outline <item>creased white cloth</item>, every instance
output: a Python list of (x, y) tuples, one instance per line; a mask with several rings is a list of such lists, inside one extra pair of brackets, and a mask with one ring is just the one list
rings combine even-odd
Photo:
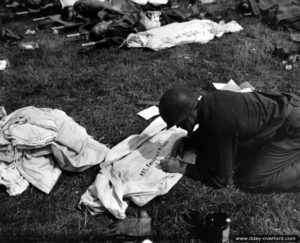
[(28, 188), (29, 184), (27, 180), (21, 175), (17, 168), (15, 164), (5, 165), (7, 164), (1, 163), (0, 164), (0, 185), (4, 185), (6, 188), (7, 193), (11, 196), (16, 196), (21, 194), (22, 193)]
[(196, 19), (186, 22), (169, 24), (164, 26), (137, 33), (133, 33), (129, 34), (125, 41), (123, 42), (122, 46), (126, 46), (130, 48), (149, 48), (156, 51), (163, 49), (172, 47), (176, 45), (191, 43), (199, 43), (204, 44), (212, 40), (215, 36), (220, 37), (225, 33), (232, 32), (238, 32), (243, 30), (244, 28), (234, 21), (229, 22), (225, 24), (219, 24), (210, 20), (200, 20)]
[(178, 181), (183, 175), (176, 173), (167, 173), (162, 171), (159, 166), (161, 160), (170, 155), (171, 150), (176, 140), (183, 136), (186, 136), (186, 131), (175, 127), (165, 130), (166, 124), (159, 116), (139, 135), (133, 135), (124, 140), (110, 150), (106, 157), (106, 160), (100, 164), (101, 169), (94, 182), (82, 196), (78, 206), (83, 208), (87, 208), (90, 213), (94, 215), (107, 210), (119, 219), (124, 219), (126, 216), (125, 212), (128, 205), (127, 200), (130, 200), (139, 206), (143, 206), (158, 195), (166, 194)]
[(80, 172), (89, 168), (103, 161), (109, 149), (104, 145), (98, 142), (88, 135), (85, 128), (76, 123), (73, 119), (60, 110), (47, 108), (37, 108), (32, 106), (19, 109), (7, 116), (1, 125), (0, 134), (0, 163), (8, 164), (13, 163), (24, 178), (33, 185), (44, 192), (49, 193), (55, 185), (61, 174), (61, 170), (65, 170), (73, 172)]
[(62, 6), (62, 8), (66, 7), (67, 6), (72, 6), (79, 0), (60, 0), (60, 2)]
[(140, 5), (146, 5), (148, 3), (155, 5), (160, 5), (167, 4), (168, 2), (168, 0), (130, 0), (133, 2)]

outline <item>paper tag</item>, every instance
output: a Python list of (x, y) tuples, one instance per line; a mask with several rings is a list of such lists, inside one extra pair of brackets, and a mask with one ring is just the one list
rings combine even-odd
[(34, 42), (23, 42), (19, 44), (19, 46), (21, 49), (32, 50), (39, 48), (39, 47), (38, 43)]
[(25, 31), (25, 35), (32, 35), (36, 34), (36, 31), (34, 30), (28, 29)]
[(148, 120), (153, 117), (159, 115), (159, 110), (157, 106), (152, 106), (139, 112), (138, 115), (142, 117), (147, 120)]
[(2, 71), (6, 69), (8, 65), (8, 61), (6, 60), (0, 60), (0, 71)]
[(218, 90), (219, 90), (223, 89), (226, 85), (226, 83), (213, 83), (214, 87)]

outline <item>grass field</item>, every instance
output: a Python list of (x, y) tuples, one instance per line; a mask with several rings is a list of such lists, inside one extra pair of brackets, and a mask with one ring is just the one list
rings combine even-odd
[[(0, 104), (4, 106), (9, 113), (24, 106), (48, 107), (61, 109), (87, 129), (88, 133), (100, 142), (113, 146), (130, 135), (141, 132), (148, 123), (135, 114), (146, 107), (138, 104), (139, 100), (150, 100), (157, 101), (164, 91), (171, 87), (181, 86), (201, 91), (209, 91), (213, 89), (212, 82), (228, 82), (231, 78), (238, 84), (248, 81), (259, 90), (268, 91), (287, 91), (300, 94), (300, 68), (295, 66), (290, 70), (286, 70), (281, 59), (273, 55), (274, 45), (289, 47), (296, 45), (289, 40), (289, 33), (279, 29), (274, 30), (265, 25), (259, 18), (236, 16), (238, 21), (244, 28), (243, 32), (223, 36), (204, 45), (194, 44), (180, 46), (156, 52), (140, 49), (122, 49), (115, 47), (95, 49), (86, 53), (78, 53), (81, 43), (68, 40), (64, 34), (55, 35), (48, 29), (38, 31), (35, 36), (26, 36), (24, 41), (39, 41), (39, 49), (28, 51), (21, 50), (15, 46), (8, 47), (0, 43), (0, 58), (5, 57), (9, 59), (11, 67), (0, 73)], [(179, 216), (188, 209), (195, 209), (205, 215), (211, 212), (222, 210), (232, 218), (231, 236), (242, 235), (300, 235), (300, 193), (253, 194), (243, 192), (233, 187), (215, 190), (184, 176), (167, 195), (158, 197), (143, 207), (153, 219), (153, 239), (168, 239), (175, 243), (179, 239), (197, 238), (197, 231)], [(64, 172), (56, 185), (48, 196), (32, 186), (20, 196), (10, 198), (5, 191), (4, 187), (0, 187), (0, 242), (16, 242), (35, 241), (39, 242), (62, 241), (101, 241), (101, 232), (116, 219), (107, 214), (92, 216), (78, 210), (77, 205), (80, 197), (94, 180), (98, 170), (97, 166), (82, 173), (76, 174)], [(29, 19), (8, 22), (4, 26), (23, 34), (25, 30), (36, 25)], [(128, 217), (136, 216), (141, 209), (131, 203), (127, 211)]]

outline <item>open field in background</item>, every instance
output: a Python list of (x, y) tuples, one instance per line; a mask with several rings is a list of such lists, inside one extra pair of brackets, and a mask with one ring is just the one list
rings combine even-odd
[[(289, 33), (282, 30), (273, 30), (261, 22), (259, 18), (242, 18), (238, 16), (237, 20), (244, 28), (243, 32), (225, 35), (204, 45), (194, 44), (180, 46), (156, 52), (140, 49), (120, 49), (116, 47), (98, 49), (85, 53), (78, 53), (80, 43), (67, 40), (64, 34), (53, 35), (49, 29), (38, 31), (35, 36), (26, 36), (24, 40), (39, 41), (40, 48), (32, 51), (21, 50), (14, 46), (10, 47), (0, 46), (0, 57), (7, 57), (12, 67), (0, 73), (0, 104), (4, 106), (9, 113), (24, 106), (31, 106), (57, 108), (64, 111), (87, 130), (95, 139), (111, 147), (130, 135), (141, 132), (148, 123), (135, 114), (147, 106), (138, 105), (138, 100), (150, 100), (157, 101), (164, 91), (171, 87), (181, 86), (198, 90), (211, 91), (213, 82), (228, 82), (231, 78), (238, 84), (247, 81), (260, 90), (269, 91), (287, 91), (300, 94), (300, 67), (295, 67), (291, 70), (286, 70), (281, 59), (273, 55), (274, 44), (290, 47), (294, 45), (289, 39)], [(188, 209), (194, 209), (203, 213), (203, 217), (210, 212), (221, 210), (231, 216), (231, 236), (245, 234), (249, 235), (258, 234), (300, 235), (300, 193), (266, 194), (255, 194), (245, 193), (233, 187), (219, 190), (213, 190), (192, 179), (183, 177), (168, 194), (158, 197), (143, 207), (153, 219), (153, 238), (167, 239), (188, 238), (196, 238), (196, 230), (183, 221), (180, 215)], [(93, 181), (98, 171), (98, 166), (79, 174), (64, 173), (50, 194), (46, 195), (32, 186), (20, 196), (9, 197), (2, 186), (0, 190), (0, 242), (14, 241), (23, 242), (27, 240), (47, 241), (54, 240), (94, 240), (101, 239), (101, 232), (109, 224), (116, 220), (109, 215), (91, 216), (76, 209), (80, 197)], [(28, 29), (34, 27), (33, 23), (28, 19), (8, 23), (4, 26), (23, 34)], [(128, 216), (137, 216), (141, 209), (131, 204), (127, 212)], [(221, 5), (225, 6), (226, 1), (222, 1)]]

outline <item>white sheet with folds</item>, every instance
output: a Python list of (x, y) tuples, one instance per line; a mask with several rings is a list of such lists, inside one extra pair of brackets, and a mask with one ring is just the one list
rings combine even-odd
[(134, 33), (130, 33), (122, 45), (131, 48), (149, 48), (156, 51), (172, 47), (178, 45), (190, 43), (198, 43), (203, 44), (207, 43), (212, 40), (215, 36), (220, 37), (225, 33), (232, 33), (242, 31), (244, 28), (234, 21), (229, 22), (225, 24), (221, 23), (217, 23), (210, 20), (202, 20), (197, 19), (189, 21), (180, 23), (174, 23), (142, 32)]
[(143, 206), (158, 195), (166, 194), (178, 181), (183, 175), (176, 173), (165, 173), (159, 168), (160, 160), (170, 155), (171, 150), (176, 140), (181, 137), (186, 135), (186, 131), (174, 127), (168, 130), (165, 130), (166, 125), (162, 119), (158, 116), (140, 135), (133, 135), (124, 140), (110, 150), (106, 157), (106, 160), (100, 164), (101, 169), (94, 182), (82, 196), (79, 203), (79, 207), (88, 209), (91, 214), (95, 215), (103, 212), (107, 210), (119, 219), (124, 219), (126, 216), (125, 212), (128, 205), (128, 199), (139, 206)]
[(168, 0), (131, 0), (131, 1), (140, 5), (146, 5), (148, 3), (155, 5), (160, 5), (167, 4), (168, 2)]
[(87, 133), (85, 128), (81, 126), (68, 116), (62, 111), (57, 109), (43, 108), (37, 108), (32, 106), (19, 109), (7, 116), (5, 120), (1, 122), (0, 131), (0, 184), (5, 185), (10, 196), (21, 194), (28, 186), (27, 181), (39, 189), (46, 193), (50, 193), (59, 178), (62, 170), (74, 172), (81, 172), (103, 161), (109, 149), (105, 145), (100, 143), (95, 140)]

